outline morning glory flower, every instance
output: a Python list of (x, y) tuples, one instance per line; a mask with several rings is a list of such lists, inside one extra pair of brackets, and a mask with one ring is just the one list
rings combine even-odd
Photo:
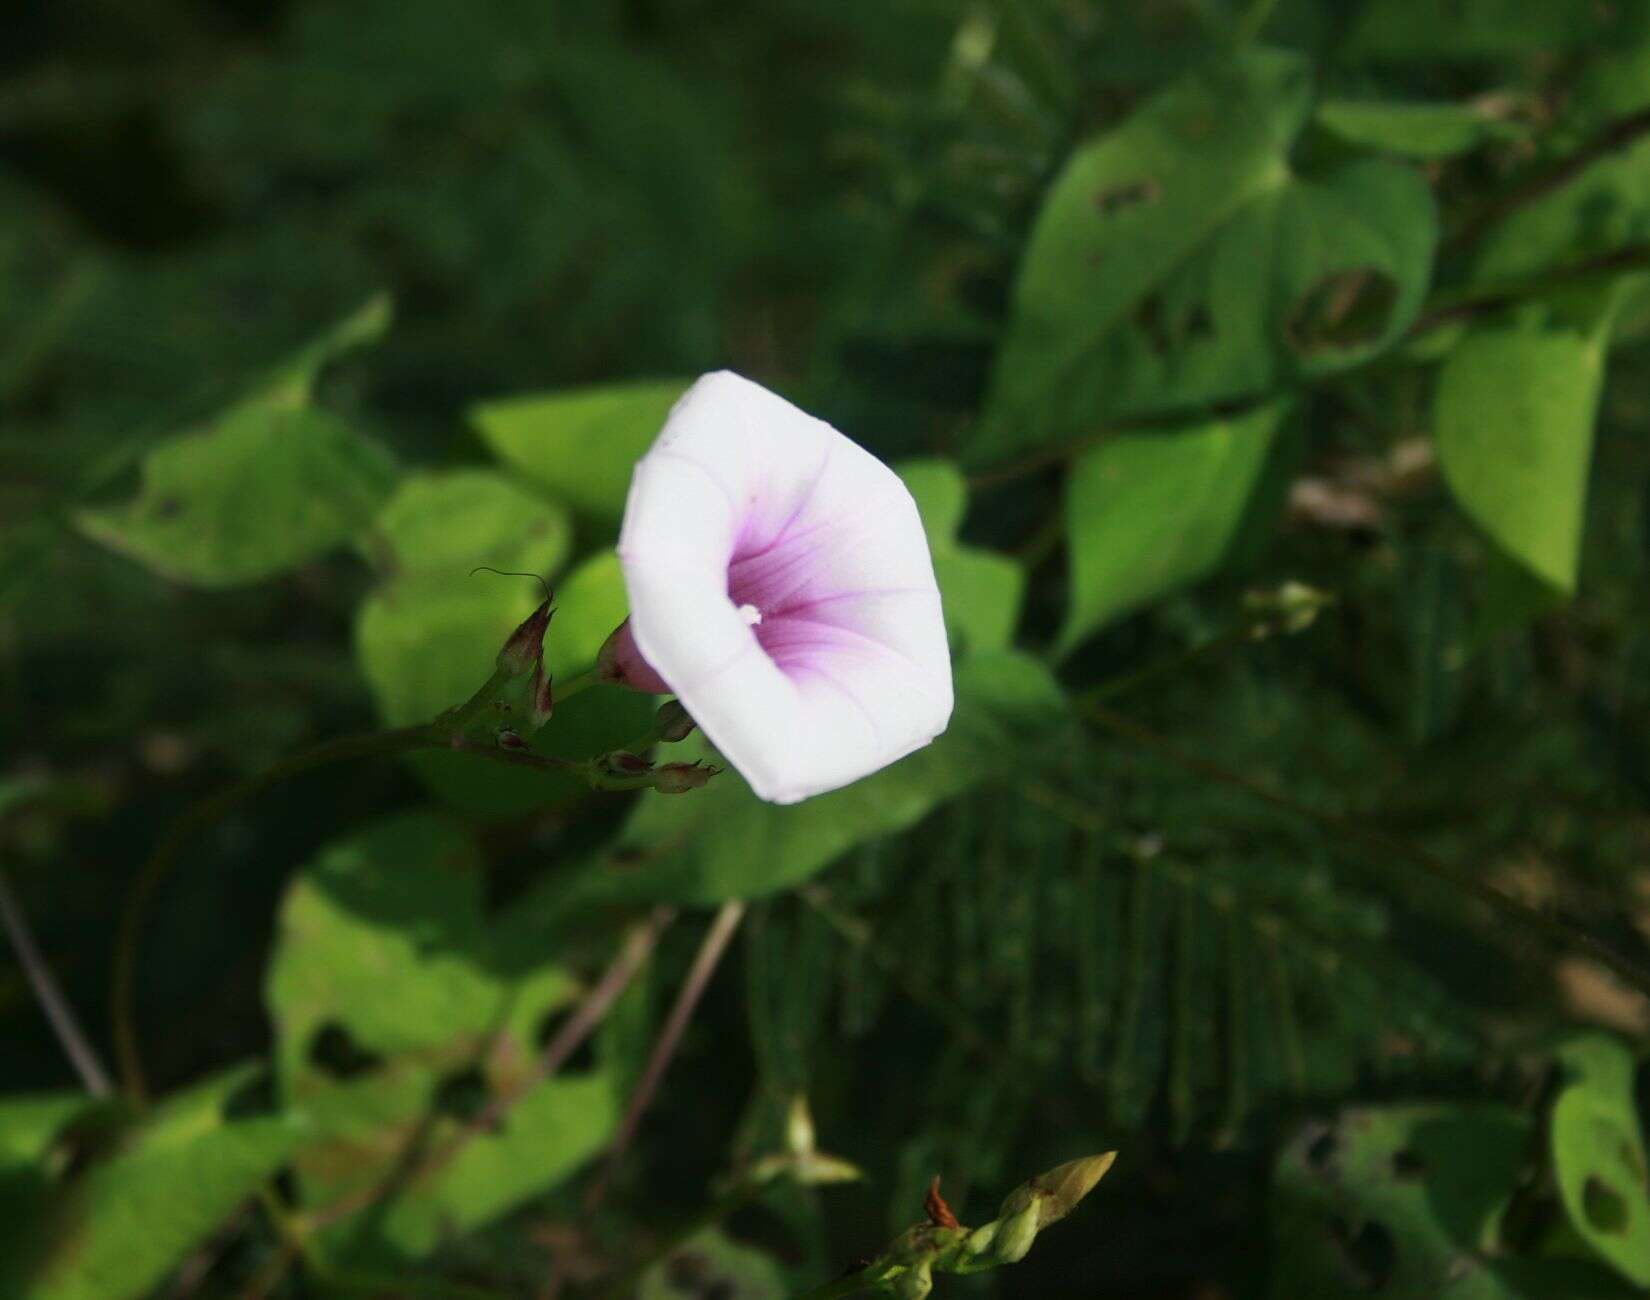
[(635, 467), (618, 548), (632, 614), (603, 651), (603, 675), (637, 689), (674, 692), (715, 747), (765, 800), (788, 804), (850, 783), (927, 744), (945, 729), (954, 706), (951, 666), (938, 589), (922, 523), (908, 490), (888, 467), (836, 430), (747, 379), (723, 370), (700, 378), (675, 405), (654, 445)]

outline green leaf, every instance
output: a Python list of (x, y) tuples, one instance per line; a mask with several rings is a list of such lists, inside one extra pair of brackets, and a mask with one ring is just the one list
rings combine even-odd
[(902, 463), (897, 469), (917, 503), (928, 537), (954, 657), (959, 658), (971, 653), (1007, 650), (1012, 640), (1024, 595), (1025, 573), (1017, 562), (996, 552), (960, 544), (955, 538), (967, 507), (967, 486), (960, 469), (951, 461), (936, 458)]
[(1524, 1293), (1499, 1276), (1477, 1248), (1514, 1189), (1532, 1131), (1527, 1118), (1500, 1106), (1420, 1106), (1344, 1111), (1331, 1126), (1309, 1125), (1281, 1153), (1275, 1173), (1273, 1267), (1270, 1294), (1280, 1300), (1365, 1290), (1391, 1300), (1501, 1300)]
[(469, 416), (487, 444), (504, 462), (580, 512), (608, 522), (619, 520), (627, 497), (632, 467), (658, 434), (669, 411), (688, 385), (687, 380), (660, 380), (622, 384), (498, 400), (475, 407)]
[(971, 453), (984, 461), (1093, 434), (1101, 423), (1264, 394), (1291, 380), (1322, 375), (1367, 360), (1399, 337), (1420, 307), (1430, 276), (1437, 221), (1430, 192), (1415, 171), (1395, 162), (1365, 158), (1315, 178), (1294, 173), (1286, 155), (1308, 114), (1308, 70), (1296, 56), (1265, 50), (1210, 65), (1170, 85), (1114, 130), (1078, 149), (1051, 188), (1035, 223), (1015, 288), (1011, 315)]
[(1274, 402), (1243, 415), (1169, 431), (1116, 435), (1076, 461), (1067, 488), (1066, 519), (1071, 571), (1070, 611), (1059, 644), (1067, 650), (1106, 622), (1214, 571), (1237, 534), (1287, 405)]
[(0, 1097), (0, 1166), (37, 1161), (66, 1126), (103, 1103), (83, 1092), (12, 1095)]
[(1434, 433), (1442, 473), (1458, 504), (1503, 551), (1550, 586), (1568, 594), (1574, 590), (1579, 561), (1588, 474), (1604, 359), (1604, 332), (1493, 326), (1471, 331), (1448, 357), (1438, 377), (1434, 411)]
[(714, 1227), (692, 1237), (647, 1271), (640, 1280), (636, 1300), (695, 1300), (712, 1295), (724, 1300), (781, 1300), (790, 1293), (782, 1271), (768, 1254), (736, 1242)]
[(1327, 101), (1318, 107), (1317, 123), (1349, 143), (1420, 159), (1446, 158), (1469, 152), (1493, 140), (1516, 139), (1526, 134), (1524, 128), (1479, 103), (1437, 103), (1344, 99)]
[(122, 1300), (147, 1294), (194, 1248), (206, 1240), (238, 1207), (284, 1165), (306, 1133), (306, 1125), (290, 1115), (231, 1120), (225, 1113), (233, 1096), (256, 1080), (257, 1066), (227, 1072), (161, 1105), (125, 1138), (116, 1152), (77, 1176), (58, 1193), (41, 1230), (39, 1261), (18, 1296), (23, 1300)]
[[(423, 722), (469, 697), (490, 676), (500, 645), (543, 598), (538, 585), (527, 578), (471, 572), (478, 565), (550, 577), (566, 561), (572, 526), (562, 510), (492, 471), (476, 469), (418, 474), (405, 479), (377, 517), (370, 546), (386, 579), (356, 610), (355, 652), (384, 722), (395, 727)], [(484, 759), (453, 753), (415, 754), (410, 761), (434, 788), (477, 815), (504, 815), (534, 806), (566, 786), (532, 773), (506, 770)], [(566, 610), (551, 625), (547, 646), (555, 646), (565, 625)]]
[[(504, 961), (484, 917), (481, 861), (470, 842), (448, 822), (422, 813), (384, 821), (324, 850), (295, 880), (284, 902), (265, 994), (277, 1032), (277, 1078), (283, 1097), (310, 1118), (317, 1135), (295, 1157), (300, 1197), (305, 1208), (321, 1209), (360, 1197), (363, 1205), (328, 1231), (333, 1247), (357, 1259), (413, 1259), (554, 1186), (603, 1146), (616, 1120), (618, 1098), (610, 1080), (598, 1072), (527, 1084), (541, 1024), (576, 994), (575, 982), (544, 959)], [(483, 1104), (513, 1096), (497, 1126), (464, 1142), (450, 1159), (424, 1166), (431, 1152), (445, 1151)], [(364, 1201), (398, 1177), (392, 1194), (368, 1209)]]
[(1563, 1206), (1573, 1228), (1592, 1249), (1624, 1277), (1639, 1286), (1650, 1286), (1650, 1187), (1645, 1144), (1637, 1113), (1634, 1092), (1636, 1061), (1626, 1046), (1601, 1034), (1586, 1034), (1571, 1040), (1559, 1054), (1570, 1080), (1555, 1098), (1549, 1126), (1553, 1164)]
[[(687, 795), (644, 794), (620, 838), (619, 853), (628, 861), (620, 871), (602, 859), (559, 886), (547, 905), (565, 917), (591, 905), (664, 901), (709, 905), (731, 898), (755, 898), (801, 883), (858, 843), (911, 826), (936, 805), (1016, 762), (1021, 727), (1056, 725), (1063, 712), (1062, 695), (1045, 668), (1025, 656), (1010, 653), (978, 656), (957, 667), (957, 707), (949, 728), (936, 742), (845, 788), (785, 808), (760, 801), (731, 768)], [(697, 734), (682, 746), (689, 756), (721, 762)]]
[(1509, 213), (1484, 234), (1472, 265), (1473, 278), (1479, 282), (1515, 282), (1553, 268), (1597, 259), (1650, 238), (1650, 141), (1641, 140), (1628, 149), (1604, 156), (1562, 186)]
[(389, 294), (378, 294), (274, 369), (260, 385), (236, 406), (236, 411), (256, 406), (295, 409), (308, 406), (313, 399), (315, 384), (325, 366), (345, 352), (377, 342), (387, 333), (393, 318), (393, 305)]
[(207, 431), (182, 435), (157, 446), (144, 457), (139, 495), (123, 506), (78, 512), (75, 520), (83, 532), (171, 579), (206, 587), (227, 587), (259, 581), (317, 558), (366, 526), (390, 491), (395, 471), (388, 454), (337, 418), (321, 410), (255, 405), (234, 412)]

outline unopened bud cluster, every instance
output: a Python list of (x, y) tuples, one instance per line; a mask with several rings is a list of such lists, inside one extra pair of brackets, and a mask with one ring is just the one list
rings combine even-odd
[(1115, 1151), (1066, 1163), (1019, 1186), (1002, 1202), (996, 1219), (975, 1229), (960, 1225), (938, 1192), (938, 1180), (931, 1186), (925, 1206), (927, 1218), (902, 1234), (871, 1264), (855, 1277), (867, 1287), (904, 1300), (923, 1300), (932, 1289), (934, 1272), (971, 1273), (1021, 1261), (1029, 1252), (1039, 1232), (1068, 1215), (1113, 1165)]

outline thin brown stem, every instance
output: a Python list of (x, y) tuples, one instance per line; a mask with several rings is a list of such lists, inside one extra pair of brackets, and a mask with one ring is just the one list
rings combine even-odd
[(1449, 242), (1457, 246), (1469, 245), (1509, 214), (1533, 203), (1567, 184), (1594, 163), (1631, 145), (1650, 132), (1650, 109), (1644, 109), (1622, 117), (1608, 124), (1577, 150), (1528, 175), (1503, 194), (1485, 205), (1465, 222)]
[[(143, 919), (155, 891), (177, 864), (183, 849), (202, 831), (259, 794), (303, 772), (341, 761), (435, 749), (458, 751), (506, 766), (578, 779), (594, 789), (624, 792), (650, 787), (656, 779), (652, 773), (629, 776), (602, 771), (593, 763), (462, 742), (454, 728), (474, 712), (474, 700), (430, 725), (348, 735), (317, 745), (239, 782), (192, 806), (172, 823), (140, 869), (127, 898), (117, 934), (112, 973), (111, 1006), (116, 1051), (124, 1090), (135, 1105), (143, 1105), (147, 1091), (136, 1025), (136, 971)], [(496, 673), (477, 699), (499, 679)]]
[(82, 1030), (72, 1008), (57, 982), (31, 931), (26, 916), (5, 875), (0, 872), (0, 923), (6, 931), (22, 971), (63, 1051), (88, 1092), (97, 1097), (108, 1097), (112, 1091), (109, 1078), (96, 1052)]
[(257, 795), (297, 774), (332, 763), (366, 756), (400, 753), (431, 746), (433, 733), (426, 726), (350, 735), (316, 746), (237, 783), (196, 804), (174, 820), (138, 872), (122, 913), (114, 950), (111, 996), (114, 1041), (124, 1090), (135, 1104), (142, 1105), (147, 1091), (136, 1026), (135, 998), (137, 959), (143, 919), (152, 896), (175, 865), (182, 851), (197, 834)]
[(444, 1145), (409, 1162), (378, 1184), (326, 1206), (306, 1219), (306, 1230), (312, 1231), (349, 1217), (386, 1198), (411, 1181), (427, 1181), (442, 1171), (476, 1138), (497, 1129), (510, 1109), (529, 1091), (558, 1072), (601, 1021), (646, 962), (662, 934), (675, 918), (675, 908), (661, 905), (630, 928), (612, 962), (545, 1047), (534, 1067), (508, 1091), (496, 1096)]
[(586, 1200), (587, 1211), (601, 1204), (619, 1165), (674, 1056), (686, 1028), (743, 917), (746, 903), (736, 899), (724, 902), (708, 928), (632, 1094), (609, 1149), (607, 1159)]

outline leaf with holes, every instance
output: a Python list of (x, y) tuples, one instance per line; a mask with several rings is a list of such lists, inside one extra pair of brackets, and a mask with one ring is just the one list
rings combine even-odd
[[(276, 1077), (284, 1101), (309, 1118), (316, 1136), (298, 1151), (295, 1163), (300, 1199), (307, 1209), (339, 1219), (327, 1231), (333, 1247), (356, 1259), (414, 1259), (556, 1184), (601, 1147), (616, 1120), (617, 1097), (610, 1081), (600, 1073), (529, 1083), (541, 1024), (574, 997), (576, 984), (553, 964), (506, 961), (483, 917), (481, 863), (472, 845), (450, 822), (417, 813), (380, 823), (323, 851), (294, 881), (284, 901), (265, 993), (276, 1030)], [(497, 1124), (454, 1145), (483, 1106), (513, 1096)]]
[(1326, 374), (1367, 360), (1398, 338), (1420, 308), (1430, 277), (1437, 222), (1430, 192), (1414, 170), (1394, 162), (1365, 158), (1313, 177), (1292, 171), (1287, 154), (1309, 111), (1308, 69), (1293, 55), (1263, 50), (1212, 65), (1173, 83), (1113, 131), (1078, 148), (1048, 193), (1033, 229), (1016, 284), (1011, 317), (970, 454), (983, 462), (1092, 435), (1101, 424), (1265, 394), (1285, 382)]
[(179, 436), (158, 446), (144, 458), (140, 492), (124, 506), (80, 511), (75, 521), (84, 533), (173, 580), (206, 587), (226, 587), (257, 582), (314, 559), (365, 529), (391, 489), (396, 471), (387, 453), (334, 416), (319, 410), (256, 404), (233, 413), (206, 431)]
[[(53, 1187), (41, 1220), (30, 1228), (29, 1259), (10, 1251), (0, 1270), (6, 1293), (22, 1300), (122, 1300), (147, 1294), (188, 1254), (222, 1226), (239, 1207), (283, 1167), (308, 1131), (306, 1122), (289, 1114), (231, 1118), (237, 1096), (257, 1082), (257, 1066), (228, 1071), (161, 1104), (121, 1139), (115, 1151)], [(22, 1277), (7, 1277), (12, 1268), (22, 1268)]]
[(718, 1229), (710, 1228), (687, 1240), (641, 1277), (636, 1300), (702, 1300), (709, 1296), (721, 1300), (781, 1300), (790, 1293), (782, 1271), (768, 1254), (733, 1240)]
[(1525, 1115), (1502, 1106), (1437, 1104), (1343, 1111), (1331, 1124), (1309, 1124), (1282, 1150), (1274, 1173), (1274, 1250), (1270, 1295), (1279, 1300), (1356, 1292), (1381, 1295), (1385, 1300), (1511, 1300), (1515, 1297), (1615, 1297), (1623, 1294), (1601, 1270), (1579, 1261), (1509, 1257), (1497, 1251), (1494, 1239), (1503, 1211), (1518, 1186), (1534, 1130)]
[(1623, 1044), (1602, 1034), (1588, 1033), (1570, 1040), (1559, 1052), (1561, 1064), (1568, 1078), (1553, 1104), (1550, 1125), (1552, 1159), (1562, 1202), (1571, 1226), (1601, 1258), (1637, 1286), (1650, 1286), (1650, 1196), (1645, 1145), (1637, 1114), (1634, 1091), (1635, 1058)]
[(1515, 282), (1553, 268), (1596, 260), (1650, 239), (1650, 141), (1640, 141), (1628, 148), (1606, 155), (1563, 185), (1510, 212), (1484, 233), (1472, 265), (1472, 278), (1482, 283)]
[(1242, 416), (1157, 432), (1116, 435), (1076, 461), (1067, 488), (1065, 510), (1070, 561), (1071, 602), (1059, 645), (1067, 650), (1112, 619), (1214, 571), (1238, 533), (1287, 405), (1275, 402)]
[(936, 458), (903, 463), (897, 470), (915, 499), (927, 533), (954, 655), (1006, 650), (1012, 640), (1024, 595), (1025, 575), (1020, 563), (995, 552), (959, 543), (956, 536), (967, 506), (967, 487), (960, 469), (951, 461)]
[(687, 380), (662, 380), (631, 383), (497, 400), (473, 408), (470, 418), (494, 453), (510, 466), (581, 513), (615, 523), (623, 513), (633, 465), (656, 437), (670, 408), (687, 387)]

